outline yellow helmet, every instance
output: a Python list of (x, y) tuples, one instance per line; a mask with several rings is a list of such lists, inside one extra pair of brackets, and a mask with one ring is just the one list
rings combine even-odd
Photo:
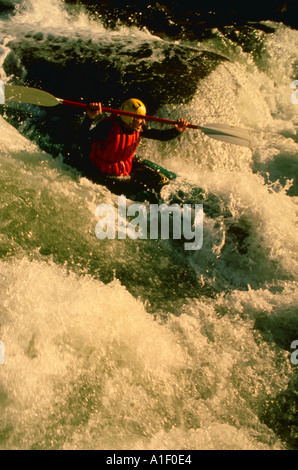
[[(120, 109), (123, 111), (126, 111), (139, 114), (142, 115), (146, 115), (146, 108), (144, 104), (139, 100), (134, 98), (131, 98), (127, 100), (122, 104)], [(121, 115), (121, 118), (127, 125), (131, 126), (134, 118), (129, 116)]]

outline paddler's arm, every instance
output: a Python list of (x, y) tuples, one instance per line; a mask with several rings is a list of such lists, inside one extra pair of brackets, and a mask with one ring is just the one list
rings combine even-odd
[(144, 126), (143, 130), (141, 134), (142, 137), (157, 140), (163, 141), (167, 141), (173, 139), (177, 137), (187, 129), (188, 122), (186, 120), (180, 119), (179, 119), (174, 127), (167, 129), (153, 129)]
[(80, 146), (85, 145), (88, 141), (90, 144), (90, 128), (95, 118), (102, 112), (100, 103), (90, 103), (89, 108), (86, 113), (85, 118), (79, 130), (77, 137), (77, 141)]
[(112, 126), (111, 122), (106, 120), (98, 123), (95, 128), (89, 130), (92, 124), (96, 117), (98, 117), (101, 113), (101, 107), (100, 103), (90, 103), (90, 109), (88, 109), (84, 120), (80, 128), (79, 132), (77, 136), (77, 142), (80, 147), (84, 150), (84, 155), (85, 153), (89, 154), (91, 149), (92, 142), (99, 140), (105, 140), (109, 134)]

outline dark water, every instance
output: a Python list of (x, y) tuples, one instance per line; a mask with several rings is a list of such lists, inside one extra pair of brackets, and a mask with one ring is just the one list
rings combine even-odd
[(50, 109), (20, 104), (3, 108), (0, 120), (0, 265), (1, 281), (0, 340), (5, 344), (5, 364), (0, 365), (0, 448), (6, 449), (297, 449), (297, 367), (291, 359), (291, 343), (298, 339), (297, 296), (297, 106), (291, 102), (291, 83), (298, 78), (297, 33), (290, 21), (290, 13), (272, 12), (266, 17), (251, 16), (193, 11), (184, 15), (177, 1), (154, 8), (140, 1), (139, 10), (121, 9), (120, 2), (107, 2), (100, 9), (88, 2), (88, 7), (58, 0), (1, 2), (0, 33), (0, 77), (4, 82), (37, 87), (70, 100), (101, 100), (105, 106), (118, 107), (127, 96), (137, 96), (145, 102), (149, 113), (175, 120), (181, 116), (195, 124), (220, 122), (252, 129), (255, 139), (252, 149), (222, 143), (190, 130), (178, 139), (167, 143), (143, 141), (138, 154), (180, 174), (163, 192), (164, 200), (205, 204), (203, 249), (186, 253), (180, 240), (98, 240), (95, 235), (96, 207), (102, 203), (117, 204), (117, 198), (104, 187), (88, 181), (62, 162), (61, 154), (73, 144), (83, 112), (58, 106)]

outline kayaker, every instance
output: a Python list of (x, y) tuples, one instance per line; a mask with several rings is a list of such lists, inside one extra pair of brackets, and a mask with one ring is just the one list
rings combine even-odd
[[(187, 129), (188, 121), (181, 119), (178, 120), (174, 127), (165, 130), (155, 129), (150, 129), (145, 125), (145, 121), (142, 117), (138, 118), (121, 115), (108, 117), (101, 120), (95, 127), (90, 130), (92, 123), (102, 112), (101, 103), (93, 102), (89, 106), (85, 119), (81, 127), (79, 135), (79, 143), (84, 154), (87, 154), (93, 166), (97, 168), (101, 174), (117, 177), (129, 176), (133, 171), (135, 153), (141, 137), (163, 141), (168, 141), (178, 136)], [(142, 115), (146, 115), (146, 107), (140, 100), (133, 98), (125, 101), (122, 105), (120, 109)]]

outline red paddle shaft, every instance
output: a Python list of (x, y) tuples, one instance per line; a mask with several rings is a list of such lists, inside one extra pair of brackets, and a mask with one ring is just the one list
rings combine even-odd
[[(115, 114), (122, 115), (139, 118), (142, 118), (146, 120), (149, 120), (165, 124), (169, 124), (173, 125), (177, 124), (177, 122), (172, 120), (165, 119), (151, 116), (142, 115), (135, 113), (114, 109), (103, 107), (102, 106), (102, 111), (105, 112)], [(85, 109), (89, 109), (89, 105), (85, 103), (74, 102), (72, 101), (62, 99), (61, 102), (64, 105), (79, 108)], [(198, 129), (199, 129), (199, 126), (190, 124), (188, 124), (187, 128)]]

